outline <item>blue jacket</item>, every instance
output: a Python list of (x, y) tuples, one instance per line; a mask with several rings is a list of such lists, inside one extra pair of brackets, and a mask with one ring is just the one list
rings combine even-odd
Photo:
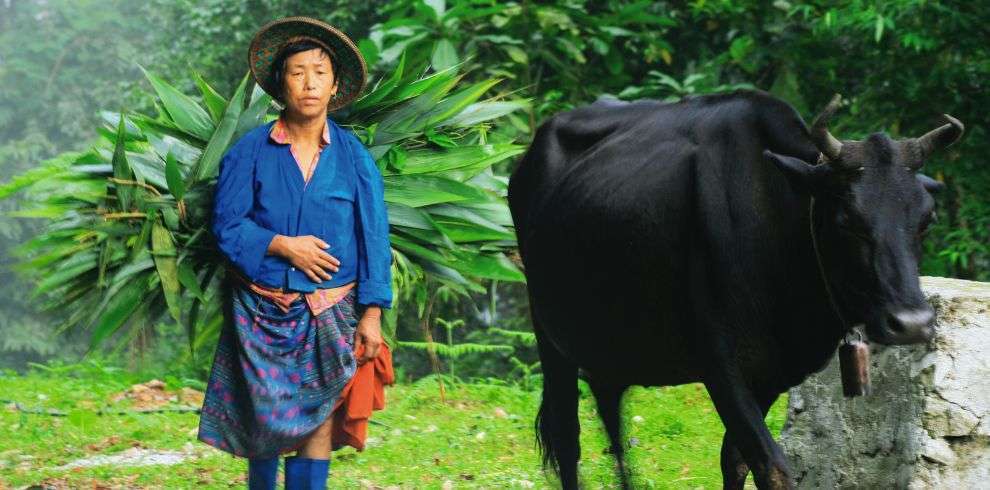
[[(250, 130), (227, 150), (221, 161), (214, 200), (212, 229), (221, 251), (248, 278), (258, 284), (292, 291), (311, 292), (318, 288), (334, 287), (357, 281), (357, 303), (390, 308), (392, 301), (389, 230), (382, 177), (373, 159), (361, 142), (348, 130), (339, 126), (329, 117), (330, 143), (321, 153), (319, 161), (305, 189), (302, 174), (291, 153), (289, 145), (280, 145), (270, 140), (269, 135), (273, 121)], [(341, 262), (338, 272), (329, 279), (317, 284), (283, 257), (267, 254), (267, 248), (276, 234), (291, 236), (314, 235), (331, 245), (326, 251)]]

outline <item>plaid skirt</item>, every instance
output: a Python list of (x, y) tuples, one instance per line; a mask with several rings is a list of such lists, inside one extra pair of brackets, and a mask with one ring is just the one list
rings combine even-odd
[(200, 418), (198, 440), (234, 455), (251, 458), (266, 458), (297, 449), (328, 417), (343, 388), (355, 373), (357, 365), (353, 353), (354, 334), (359, 316), (355, 310), (356, 288), (350, 290), (343, 299), (314, 317), (302, 295), (291, 304), (288, 312), (283, 312), (275, 303), (236, 281), (224, 288), (229, 296), (225, 300), (225, 320), (214, 358)]

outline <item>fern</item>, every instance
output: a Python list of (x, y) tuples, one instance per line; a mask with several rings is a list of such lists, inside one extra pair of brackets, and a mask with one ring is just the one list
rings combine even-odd
[(495, 327), (491, 327), (488, 331), (494, 333), (508, 337), (521, 343), (527, 346), (536, 346), (536, 338), (533, 332), (510, 330), (503, 329)]
[(451, 359), (455, 359), (470, 354), (510, 353), (514, 352), (514, 347), (507, 345), (497, 345), (470, 343), (463, 343), (451, 345), (418, 341), (397, 341), (400, 346), (407, 347), (424, 352), (431, 348), (435, 350), (438, 355)]

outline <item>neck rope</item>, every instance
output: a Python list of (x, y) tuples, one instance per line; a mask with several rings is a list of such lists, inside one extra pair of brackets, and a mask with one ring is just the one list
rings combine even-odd
[(844, 343), (850, 342), (850, 334), (856, 333), (861, 341), (864, 335), (847, 322), (839, 307), (828, 280), (822, 258), (816, 234), (814, 219), (814, 213), (815, 199), (812, 195), (810, 199), (808, 215), (809, 223), (809, 229), (815, 257), (816, 261), (829, 303), (831, 307), (840, 321), (844, 335)]

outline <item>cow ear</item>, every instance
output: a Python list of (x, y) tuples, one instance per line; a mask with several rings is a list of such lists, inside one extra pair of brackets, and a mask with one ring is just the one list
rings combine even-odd
[(945, 187), (944, 183), (923, 174), (917, 172), (916, 177), (926, 190), (928, 192), (931, 194), (937, 194), (942, 191)]
[(784, 155), (777, 154), (765, 149), (763, 153), (764, 158), (776, 166), (791, 182), (794, 185), (809, 193), (813, 193), (820, 187), (820, 183), (831, 168), (827, 164), (811, 165), (800, 159)]

